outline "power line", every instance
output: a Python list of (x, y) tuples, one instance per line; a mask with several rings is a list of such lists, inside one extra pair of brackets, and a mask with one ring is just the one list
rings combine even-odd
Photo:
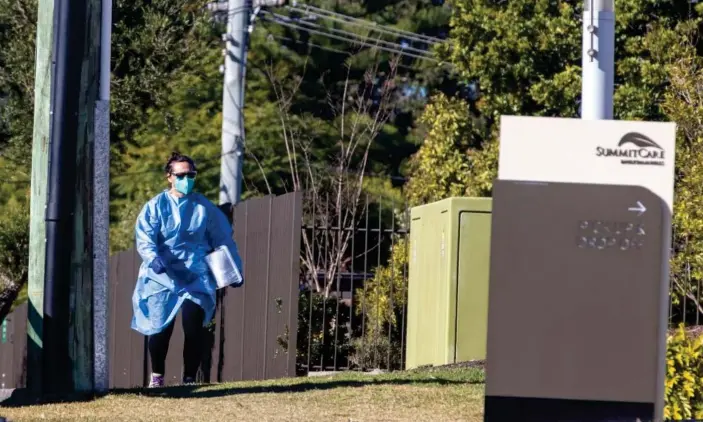
[[(342, 41), (352, 43), (352, 44), (357, 43), (384, 51), (427, 61), (437, 62), (439, 61), (429, 56), (413, 54), (396, 48), (397, 49), (376, 45), (371, 45), (363, 40), (357, 39), (352, 39), (343, 37), (314, 29), (308, 28), (292, 23), (286, 22), (283, 20), (278, 19), (274, 16), (270, 21), (280, 25), (299, 30), (305, 31), (311, 34), (315, 34)], [(399, 44), (398, 47), (402, 48)]]
[(298, 8), (298, 4), (295, 0), (292, 6), (287, 6), (286, 8), (305, 13), (317, 14), (321, 17), (345, 23), (356, 26), (360, 26), (380, 32), (389, 33), (398, 36), (402, 36), (408, 38), (420, 38), (424, 42), (432, 44), (445, 41), (439, 38), (411, 32), (388, 26), (381, 26), (376, 23), (334, 12), (310, 5), (302, 4)]
[[(347, 51), (332, 48), (309, 42), (309, 41), (304, 43), (299, 40), (274, 34), (269, 29), (267, 37), (275, 38), (277, 40), (290, 42), (296, 44), (304, 45), (312, 48), (316, 48), (322, 50), (352, 57), (354, 55)], [(400, 64), (395, 64), (399, 68), (418, 71), (423, 69), (416, 66), (411, 66)], [(268, 27), (264, 26), (268, 31)]]
[(332, 16), (321, 15), (301, 9), (289, 6), (287, 9), (293, 12), (301, 13), (305, 13), (309, 16), (312, 16), (319, 19), (340, 23), (344, 25), (352, 26), (366, 30), (370, 32), (375, 32), (381, 34), (389, 35), (395, 37), (401, 37), (413, 41), (430, 45), (434, 45), (437, 43), (422, 38), (404, 34), (402, 35), (398, 34), (391, 30), (386, 29), (386, 27), (376, 26), (369, 22), (368, 24), (363, 24), (355, 22), (352, 22)]
[[(352, 56), (353, 54), (343, 50), (331, 48), (332, 47), (327, 47), (314, 43), (308, 42), (303, 45), (306, 45), (313, 48), (317, 48), (326, 51), (343, 55)], [(267, 37), (275, 38), (282, 41), (286, 41), (294, 43), (304, 44), (299, 41), (288, 37), (279, 36), (274, 34), (269, 31)]]
[(339, 29), (333, 28), (329, 28), (307, 21), (298, 19), (294, 19), (281, 15), (266, 11), (262, 11), (265, 13), (270, 14), (280, 19), (290, 22), (296, 22), (314, 28), (327, 30), (344, 36), (353, 37), (365, 41), (371, 41), (383, 44), (390, 47), (400, 48), (402, 50), (414, 51), (419, 54), (424, 55), (428, 53), (427, 50), (420, 49), (410, 46), (404, 46), (400, 44), (370, 37)]

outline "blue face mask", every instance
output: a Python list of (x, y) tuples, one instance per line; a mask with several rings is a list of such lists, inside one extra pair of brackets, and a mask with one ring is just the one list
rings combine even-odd
[(174, 184), (174, 188), (179, 192), (185, 195), (187, 195), (192, 192), (194, 185), (195, 179), (190, 177), (183, 176), (181, 177), (177, 177)]

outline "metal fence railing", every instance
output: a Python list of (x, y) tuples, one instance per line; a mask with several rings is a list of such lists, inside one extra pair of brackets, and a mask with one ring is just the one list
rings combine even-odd
[(404, 361), (407, 284), (407, 250), (408, 216), (406, 205), (379, 198), (361, 197), (352, 210), (338, 208), (329, 197), (321, 198), (310, 195), (305, 202), (301, 254), (301, 270), (298, 333), (298, 373), (376, 368), (389, 369), (402, 369)]

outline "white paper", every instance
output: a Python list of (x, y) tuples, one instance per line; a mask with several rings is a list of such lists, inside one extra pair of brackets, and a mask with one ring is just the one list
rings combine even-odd
[(229, 250), (225, 245), (217, 248), (211, 253), (206, 256), (205, 259), (215, 279), (218, 289), (220, 289), (232, 285), (240, 285), (242, 282), (242, 278), (240, 270), (237, 266)]

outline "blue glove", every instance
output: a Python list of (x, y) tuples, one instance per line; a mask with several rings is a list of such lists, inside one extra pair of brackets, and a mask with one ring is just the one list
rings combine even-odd
[(150, 266), (152, 269), (156, 274), (162, 274), (166, 272), (166, 267), (164, 263), (161, 259), (160, 257), (156, 257), (152, 262)]

